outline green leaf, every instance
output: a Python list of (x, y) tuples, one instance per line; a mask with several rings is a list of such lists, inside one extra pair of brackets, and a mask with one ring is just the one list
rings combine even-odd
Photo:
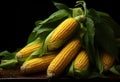
[(35, 22), (35, 26), (37, 26), (44, 20), (38, 20), (36, 21)]
[(109, 70), (111, 72), (117, 75), (120, 75), (120, 65), (115, 66), (114, 64)]
[(65, 4), (53, 1), (52, 1), (55, 7), (60, 10), (60, 9), (64, 9), (70, 13), (73, 11), (66, 5)]
[(50, 15), (49, 17), (42, 21), (39, 21), (37, 24), (37, 25), (30, 34), (28, 38), (27, 44), (28, 43), (34, 40), (38, 37), (42, 37), (41, 38), (43, 41), (45, 39), (47, 34), (48, 34), (62, 22), (62, 21), (71, 16), (71, 13), (69, 13), (64, 9), (60, 9), (62, 10), (59, 10)]
[[(89, 17), (94, 21), (95, 31), (95, 39), (96, 43), (95, 41), (96, 45), (97, 45), (111, 54), (117, 56), (118, 54), (117, 46), (115, 40), (114, 32), (112, 28), (110, 27), (112, 26), (102, 20), (104, 19), (102, 18), (100, 13), (97, 13), (99, 12), (93, 9), (90, 9), (88, 13), (88, 17)], [(106, 17), (108, 17), (107, 15)]]
[(94, 23), (92, 19), (90, 18), (86, 18), (86, 26), (88, 34), (88, 35), (90, 42), (91, 45), (94, 46), (94, 38), (95, 32)]
[(67, 18), (71, 16), (71, 13), (68, 12), (64, 9), (60, 9), (62, 10), (59, 10), (50, 15), (49, 17), (39, 24), (42, 24), (49, 23), (62, 19), (63, 18)]
[(0, 53), (0, 57), (3, 57), (1, 58), (7, 60), (15, 58), (16, 52), (12, 52), (12, 53), (6, 50), (1, 52)]
[(68, 70), (67, 75), (69, 76), (73, 76), (74, 78), (74, 71), (73, 67), (74, 61), (72, 61)]
[(27, 44), (33, 41), (37, 38), (36, 32), (31, 32), (29, 36), (28, 37)]
[(103, 66), (101, 56), (101, 52), (99, 48), (97, 47), (99, 46), (95, 47), (95, 61), (97, 69), (98, 69), (100, 74), (104, 73), (103, 72)]
[(44, 41), (48, 35), (53, 29), (54, 28), (41, 28), (41, 30), (38, 30), (37, 34), (38, 36), (36, 37), (40, 37), (41, 40)]
[(91, 18), (94, 22), (96, 25), (96, 23), (100, 23), (101, 21), (100, 16), (96, 11), (96, 10), (92, 8), (88, 10), (87, 16)]
[(88, 75), (88, 79), (99, 78), (109, 78), (109, 77), (102, 74), (96, 72), (92, 72), (90, 75), (89, 77)]
[(31, 54), (30, 55), (30, 56), (26, 58), (25, 62), (34, 58), (39, 57), (39, 56), (41, 53), (42, 48), (40, 48), (38, 49)]
[(109, 14), (105, 12), (99, 11), (96, 10), (97, 13), (101, 16), (110, 17), (110, 15)]
[(90, 67), (86, 67), (88, 68), (85, 68), (82, 70), (73, 70), (75, 71), (75, 75), (80, 78), (85, 78), (85, 76), (89, 75), (89, 69), (87, 69)]
[(115, 40), (114, 35), (112, 30), (106, 23), (102, 22), (101, 23), (97, 23), (96, 26), (96, 32), (95, 30), (96, 33), (95, 38), (99, 46), (111, 54), (115, 56), (119, 55), (118, 54), (117, 46)]
[(72, 8), (72, 17), (75, 17), (83, 14), (83, 12), (82, 8)]
[(120, 26), (109, 14), (104, 12), (96, 11), (97, 15), (98, 13), (103, 22), (107, 23), (110, 27), (111, 28), (113, 29), (115, 37), (118, 38), (120, 38)]
[(103, 22), (105, 22), (113, 31), (115, 38), (120, 38), (120, 26), (116, 21), (111, 18), (113, 17), (108, 16), (110, 17), (106, 16), (101, 16)]
[(85, 49), (86, 49), (88, 54), (90, 58), (90, 60), (93, 64), (94, 62), (94, 38), (95, 32), (94, 23), (91, 18), (88, 17), (86, 18), (85, 27), (87, 30), (84, 36), (84, 41), (83, 41), (85, 45)]
[(15, 67), (18, 62), (17, 59), (11, 59), (9, 60), (2, 60), (0, 66), (0, 68), (4, 68), (2, 69), (7, 68), (9, 68), (7, 69)]

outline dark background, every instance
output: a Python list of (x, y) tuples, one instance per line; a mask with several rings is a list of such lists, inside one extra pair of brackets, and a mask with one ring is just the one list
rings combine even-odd
[[(15, 51), (18, 47), (19, 48), (23, 47), (26, 43), (28, 37), (32, 30), (33, 30), (34, 26), (34, 22), (39, 19), (43, 19), (42, 20), (46, 18), (50, 15), (57, 10), (53, 4), (52, 4), (51, 0), (13, 0), (15, 1), (9, 0), (4, 0), (4, 2), (1, 2), (0, 5), (2, 5), (0, 11), (0, 22), (1, 20), (0, 27), (0, 51), (7, 50), (11, 52)], [(85, 0), (87, 5), (87, 8), (92, 8), (109, 13), (114, 20), (120, 24), (120, 13), (119, 11), (120, 5), (118, 1), (118, 0), (115, 1), (115, 2), (112, 0)], [(70, 7), (74, 7), (75, 3), (78, 0), (54, 0), (65, 4), (69, 6)]]

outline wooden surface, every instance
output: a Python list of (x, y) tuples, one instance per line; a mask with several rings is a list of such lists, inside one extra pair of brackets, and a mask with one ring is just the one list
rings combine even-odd
[[(32, 74), (25, 75), (21, 73), (19, 69), (8, 69), (4, 70), (0, 70), (0, 79), (48, 79), (45, 72), (36, 73)], [(115, 80), (120, 80), (120, 76), (113, 75), (109, 75), (112, 77), (108, 79)], [(66, 76), (62, 76), (64, 77), (58, 77), (54, 79), (73, 79), (73, 78)], [(100, 79), (102, 79), (101, 77)], [(96, 79), (96, 78), (95, 77), (95, 79)], [(98, 79), (98, 78), (97, 77), (97, 79)]]

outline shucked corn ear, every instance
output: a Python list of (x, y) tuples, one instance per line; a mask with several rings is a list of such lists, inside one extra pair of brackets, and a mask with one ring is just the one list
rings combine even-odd
[(74, 39), (68, 43), (58, 54), (53, 60), (48, 67), (47, 72), (47, 76), (50, 77), (58, 76), (63, 73), (63, 72), (67, 66), (76, 55), (81, 45), (80, 44), (80, 40), (76, 39)]
[(77, 70), (83, 70), (89, 66), (89, 60), (87, 52), (84, 50), (82, 50), (82, 52), (81, 50), (75, 59), (74, 64), (74, 69)]
[(42, 46), (42, 41), (41, 43), (40, 38), (37, 38), (36, 40), (28, 44), (19, 51), (18, 51), (16, 55), (17, 59), (26, 58), (27, 57), (33, 52), (38, 49)]
[(50, 51), (55, 50), (61, 47), (62, 45), (63, 47), (63, 45), (70, 37), (75, 31), (79, 25), (78, 21), (79, 22), (81, 22), (81, 19), (82, 21), (84, 17), (82, 16), (78, 16), (80, 17), (72, 18), (73, 17), (65, 19), (60, 25), (57, 25), (59, 26), (55, 28), (48, 36), (46, 40), (47, 40), (47, 49)]
[(89, 62), (89, 58), (87, 52), (85, 50), (81, 50), (83, 51), (80, 51), (74, 61), (73, 68), (75, 71), (79, 73), (79, 75), (84, 75), (87, 71), (90, 63)]
[(102, 62), (104, 71), (105, 70), (109, 70), (110, 68), (111, 66), (112, 68), (113, 63), (114, 65), (115, 57), (114, 56), (106, 52), (103, 52), (102, 57)]
[(23, 64), (20, 69), (22, 73), (27, 74), (38, 72), (45, 71), (50, 63), (56, 56), (58, 54), (51, 54), (43, 56), (42, 56), (39, 58), (34, 58), (28, 61), (27, 61), (24, 63)]

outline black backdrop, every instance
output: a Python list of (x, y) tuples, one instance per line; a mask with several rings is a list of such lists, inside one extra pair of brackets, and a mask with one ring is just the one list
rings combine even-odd
[[(28, 36), (31, 32), (34, 27), (34, 22), (39, 19), (44, 19), (46, 18), (55, 11), (57, 10), (53, 4), (52, 4), (51, 0), (13, 0), (15, 1), (9, 0), (4, 0), (4, 2), (0, 3), (2, 5), (0, 15), (1, 18), (0, 19), (1, 20), (0, 27), (0, 51), (7, 50), (12, 52), (13, 51), (17, 48), (23, 47), (26, 43)], [(109, 13), (113, 18), (114, 20), (120, 24), (120, 17), (119, 8), (120, 6), (118, 1), (114, 2), (113, 1), (115, 0), (85, 0), (88, 8), (92, 8)], [(78, 1), (76, 0), (54, 0), (56, 1), (64, 3), (70, 7), (74, 7), (75, 1)]]

